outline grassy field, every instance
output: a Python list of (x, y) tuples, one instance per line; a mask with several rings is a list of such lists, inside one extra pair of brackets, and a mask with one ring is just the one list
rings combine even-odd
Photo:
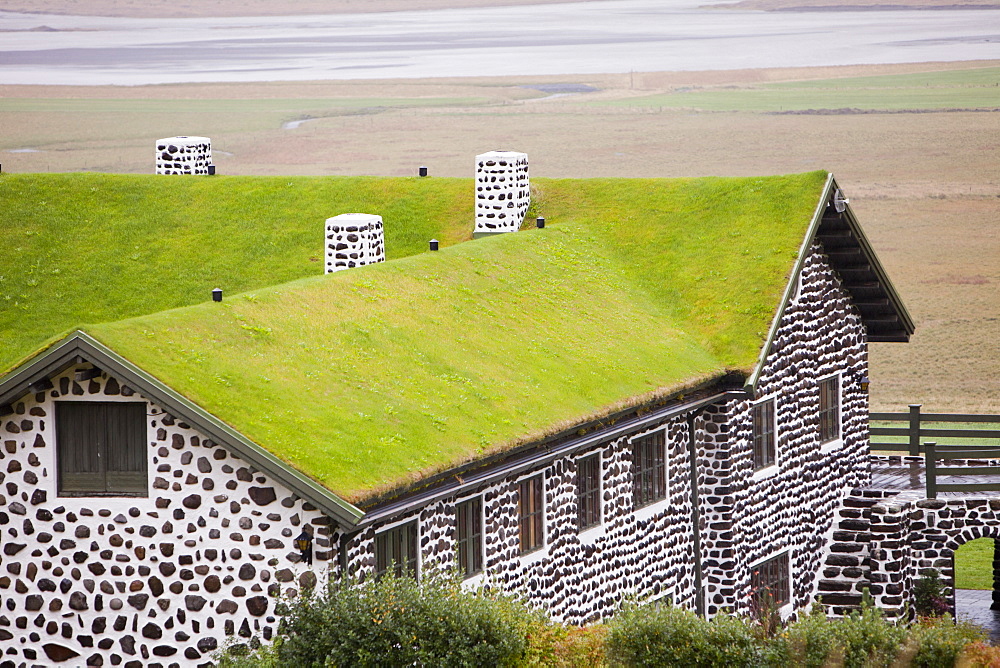
[(699, 88), (682, 88), (662, 94), (593, 103), (599, 105), (667, 109), (694, 109), (705, 111), (791, 112), (811, 110), (831, 113), (852, 110), (879, 111), (969, 109), (1000, 110), (1000, 67), (961, 71), (848, 78), (831, 80), (776, 83), (742, 87), (726, 86)]
[(982, 538), (967, 542), (958, 549), (955, 554), (955, 568), (956, 588), (967, 589), (993, 590), (993, 570), (994, 538)]
[[(944, 422), (922, 421), (920, 427), (930, 429), (940, 429), (993, 430), (1000, 432), (1000, 423), (966, 422)], [(939, 445), (960, 445), (1000, 447), (1000, 437), (995, 438), (941, 437), (934, 438), (926, 437), (922, 441), (933, 440)], [(905, 445), (909, 443), (907, 436), (891, 435), (872, 436), (872, 443), (895, 444)], [(871, 421), (871, 427), (907, 428), (906, 422)], [(883, 449), (873, 448), (873, 450), (884, 454), (900, 454), (900, 451), (891, 451)]]
[[(778, 174), (825, 168), (836, 174), (918, 327), (910, 344), (874, 344), (871, 350), (872, 404), (878, 410), (904, 410), (908, 403), (923, 403), (925, 411), (1000, 412), (1000, 337), (996, 336), (1000, 306), (1000, 244), (996, 224), (1000, 190), (997, 150), (997, 112), (936, 112), (938, 102), (912, 97), (921, 90), (976, 96), (989, 108), (998, 62), (712, 72), (671, 72), (573, 77), (366, 82), (211, 84), (117, 88), (5, 86), (0, 94), (0, 156), (4, 172), (90, 171), (151, 173), (154, 140), (182, 133), (211, 136), (221, 174), (414, 175), (418, 165), (427, 165), (432, 176), (471, 176), (473, 155), (498, 147), (529, 152), (533, 177), (653, 177)], [(632, 100), (674, 95), (683, 88), (700, 95), (722, 95), (734, 111), (703, 111), (630, 105)], [(832, 112), (780, 114), (753, 110), (760, 94), (794, 96), (798, 106)], [(894, 113), (834, 114), (851, 95), (875, 95)], [(596, 92), (550, 97), (546, 85), (589, 84)], [(309, 115), (317, 119), (288, 130), (282, 124)], [(89, 104), (97, 110), (79, 114)]]

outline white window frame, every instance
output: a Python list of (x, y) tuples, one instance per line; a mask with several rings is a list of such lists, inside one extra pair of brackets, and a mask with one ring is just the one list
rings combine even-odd
[(380, 526), (377, 530), (373, 530), (371, 541), (372, 541), (372, 553), (375, 558), (376, 565), (372, 570), (372, 574), (377, 573), (376, 537), (377, 535), (396, 528), (404, 524), (415, 523), (416, 527), (416, 569), (415, 578), (419, 583), (422, 573), (423, 554), (420, 546), (422, 535), (422, 529), (418, 511), (418, 514)]
[(788, 582), (789, 602), (778, 609), (779, 614), (783, 620), (787, 620), (794, 610), (794, 565), (792, 548), (789, 546), (785, 546), (767, 553), (763, 558), (759, 559), (752, 564), (748, 573), (750, 582), (748, 584), (752, 583), (752, 575), (754, 568), (784, 553), (788, 554)]
[[(517, 513), (518, 521), (516, 526), (518, 551), (517, 557), (522, 567), (528, 567), (549, 557), (548, 505), (546, 498), (548, 477), (544, 468), (520, 476), (511, 482), (517, 493), (518, 502), (514, 507), (514, 512)], [(520, 554), (520, 483), (525, 480), (540, 476), (542, 479), (542, 542), (540, 546), (532, 551), (525, 554)], [(484, 538), (485, 536), (485, 524), (484, 526)]]
[(456, 508), (455, 514), (456, 520), (456, 560), (457, 558), (457, 506), (465, 502), (472, 500), (476, 498), (480, 498), (480, 519), (482, 531), (480, 537), (480, 548), (482, 552), (482, 568), (480, 572), (476, 574), (463, 579), (463, 584), (467, 584), (471, 587), (478, 587), (482, 581), (487, 571), (486, 532), (486, 506), (485, 495), (482, 491), (478, 493), (456, 498), (454, 504)]
[[(817, 381), (817, 411), (819, 408), (819, 403), (821, 394), (820, 385), (825, 382), (835, 378), (837, 386), (837, 398), (838, 398), (836, 419), (838, 427), (838, 437), (829, 441), (820, 443), (820, 452), (826, 454), (842, 448), (844, 443), (843, 438), (844, 427), (843, 418), (843, 404), (844, 400), (843, 381), (843, 374), (839, 371), (835, 373), (821, 377)], [(817, 440), (821, 436), (817, 434)]]
[[(591, 545), (606, 536), (606, 510), (603, 496), (605, 489), (605, 459), (603, 450), (600, 449), (577, 456), (574, 461), (579, 461), (591, 457), (596, 456), (598, 460), (598, 468), (599, 472), (598, 481), (598, 499), (600, 514), (600, 522), (582, 531), (578, 530), (577, 535), (581, 543)], [(579, 518), (576, 525), (579, 526)]]
[(769, 401), (773, 403), (772, 418), (772, 430), (774, 442), (774, 463), (763, 468), (753, 471), (752, 480), (756, 481), (773, 477), (780, 472), (781, 462), (781, 453), (778, 414), (778, 393), (772, 393), (751, 403), (748, 414), (750, 419), (750, 436), (749, 440), (751, 469), (754, 465), (753, 456), (754, 441), (753, 414), (755, 407)]
[[(665, 498), (632, 511), (634, 519), (638, 522), (645, 522), (662, 513), (668, 508), (670, 499), (670, 473), (668, 425), (664, 424), (652, 429), (634, 435), (626, 440), (629, 451), (633, 450), (633, 442), (638, 439), (644, 438), (663, 431), (665, 491)], [(629, 481), (629, 494), (633, 491), (632, 481)]]
[(651, 606), (654, 610), (658, 610), (664, 607), (665, 598), (670, 600), (666, 602), (666, 607), (675, 606), (678, 598), (676, 586), (672, 587), (661, 585), (661, 590), (659, 594), (653, 595), (643, 601), (643, 605)]

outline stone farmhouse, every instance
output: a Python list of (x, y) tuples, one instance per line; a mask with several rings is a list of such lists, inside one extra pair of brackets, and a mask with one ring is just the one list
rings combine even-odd
[[(368, 208), (366, 217), (316, 221), (316, 249), (324, 232), (335, 261), (340, 244), (360, 243), (351, 224), (388, 235), (365, 245), (391, 258), (346, 268), (327, 260), (328, 273), (209, 301), (211, 284), (190, 305), (168, 310), (144, 306), (154, 290), (136, 295), (136, 317), (46, 333), (49, 341), (7, 354), (0, 395), (0, 665), (200, 665), (229, 638), (272, 637), (276, 600), (335, 575), (457, 568), (472, 587), (487, 583), (523, 594), (561, 620), (583, 624), (613, 613), (626, 598), (677, 603), (711, 616), (726, 608), (746, 613), (767, 592), (787, 615), (814, 599), (838, 504), (851, 489), (868, 483), (868, 342), (907, 342), (914, 326), (834, 178), (826, 173), (757, 178), (668, 180), (533, 180), (529, 190), (518, 171), (516, 211), (529, 216), (521, 230), (393, 258), (393, 218)], [(402, 187), (436, 188), (435, 179), (387, 179), (386, 208)], [(238, 185), (224, 177), (149, 177), (140, 178)], [(534, 230), (534, 214), (548, 221)]]

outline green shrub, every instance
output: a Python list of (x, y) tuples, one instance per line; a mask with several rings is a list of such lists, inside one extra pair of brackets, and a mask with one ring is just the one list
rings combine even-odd
[(216, 658), (218, 668), (277, 668), (281, 666), (279, 656), (282, 639), (278, 638), (271, 644), (254, 643), (255, 648), (251, 648), (248, 644), (239, 642), (232, 642), (223, 647)]
[(605, 665), (605, 645), (608, 628), (602, 624), (581, 627), (570, 625), (552, 624), (537, 630), (531, 636), (531, 647), (526, 665), (531, 667), (542, 666), (549, 668), (592, 668)]
[(984, 641), (980, 641), (971, 644), (965, 647), (956, 665), (965, 668), (1000, 668), (1000, 647), (993, 646)]
[(836, 622), (827, 618), (822, 606), (816, 603), (808, 615), (802, 615), (796, 622), (792, 623), (774, 644), (772, 651), (773, 657), (769, 665), (793, 665), (805, 668), (819, 668), (827, 664), (828, 660), (836, 654), (842, 654), (837, 634)]
[(864, 606), (861, 611), (852, 612), (850, 616), (835, 622), (836, 634), (839, 645), (843, 650), (843, 664), (845, 668), (874, 668), (890, 666), (900, 651), (907, 636), (907, 629), (903, 626), (894, 624), (884, 619), (880, 610), (869, 604)]
[(948, 603), (943, 594), (943, 587), (939, 579), (939, 575), (936, 569), (929, 568), (921, 571), (921, 577), (914, 585), (914, 607), (917, 614), (921, 616), (940, 616), (948, 612)]
[(954, 623), (949, 614), (942, 617), (922, 618), (910, 627), (910, 636), (915, 646), (914, 656), (909, 664), (913, 668), (950, 668), (956, 665), (959, 656), (968, 645), (986, 640), (987, 634), (982, 628), (964, 621)]
[(378, 580), (336, 582), (321, 590), (308, 592), (278, 607), (278, 613), (284, 615), (274, 646), (268, 650), (258, 650), (245, 659), (229, 655), (233, 667), (279, 665), (302, 667), (347, 666), (508, 666), (525, 661), (532, 632), (545, 627), (545, 618), (511, 598), (487, 591), (470, 592), (462, 590), (460, 578), (427, 574), (419, 583), (409, 577), (388, 575)]
[(723, 614), (717, 616), (709, 623), (688, 610), (672, 607), (656, 609), (632, 605), (627, 607), (610, 623), (606, 647), (608, 662), (613, 665), (632, 666), (684, 666), (688, 668), (710, 668), (720, 666), (751, 666), (760, 662), (763, 652), (756, 642), (752, 630), (744, 620)]

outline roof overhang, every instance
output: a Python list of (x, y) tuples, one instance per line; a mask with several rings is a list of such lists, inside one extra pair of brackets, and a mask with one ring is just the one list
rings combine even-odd
[(0, 379), (0, 407), (7, 406), (33, 391), (32, 386), (76, 364), (89, 362), (122, 381), (166, 410), (285, 486), (295, 494), (315, 506), (344, 528), (350, 528), (356, 525), (364, 515), (362, 511), (280, 460), (220, 420), (83, 332), (76, 331), (23, 364)]
[(810, 248), (817, 240), (822, 245), (831, 265), (841, 278), (843, 286), (849, 293), (867, 331), (868, 342), (908, 342), (915, 329), (914, 323), (862, 229), (848, 202), (843, 199), (835, 201), (840, 188), (830, 173), (800, 249), (791, 275), (754, 369), (748, 378), (746, 390), (755, 395), (766, 358), (771, 350), (778, 328), (793, 294)]
[(731, 400), (745, 400), (747, 396), (743, 389), (720, 389), (716, 391), (700, 393), (697, 397), (680, 398), (656, 409), (641, 412), (589, 433), (549, 443), (536, 443), (515, 453), (505, 461), (470, 469), (446, 472), (439, 483), (429, 488), (400, 496), (370, 509), (355, 530), (360, 530), (369, 525), (387, 522), (418, 507), (423, 507), (444, 499), (472, 495), (505, 478), (537, 470), (561, 458), (566, 457), (599, 444), (640, 433), (659, 423), (678, 416), (694, 414), (707, 406)]

